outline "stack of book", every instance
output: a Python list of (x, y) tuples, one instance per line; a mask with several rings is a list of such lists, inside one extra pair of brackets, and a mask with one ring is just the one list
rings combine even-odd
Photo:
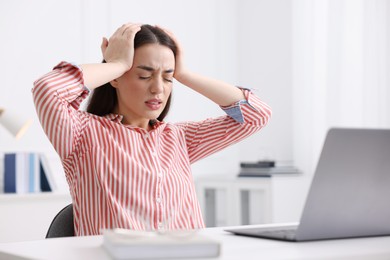
[(3, 188), (4, 188), (3, 193), (17, 193), (21, 194), (26, 193), (32, 193), (46, 191), (54, 191), (56, 187), (46, 156), (44, 154), (32, 152), (17, 152), (15, 153), (8, 153), (4, 154), (4, 174), (3, 178), (4, 183)]
[(238, 177), (270, 177), (276, 174), (295, 174), (300, 172), (294, 167), (292, 166), (276, 166), (274, 161), (259, 161), (257, 162), (244, 162), (240, 163), (240, 171), (238, 175)]

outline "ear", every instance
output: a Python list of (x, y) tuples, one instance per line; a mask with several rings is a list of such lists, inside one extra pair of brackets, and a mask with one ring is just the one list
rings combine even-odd
[(110, 81), (110, 84), (113, 86), (111, 87), (117, 88), (119, 83), (118, 84), (118, 80), (117, 79), (113, 79), (115, 80)]

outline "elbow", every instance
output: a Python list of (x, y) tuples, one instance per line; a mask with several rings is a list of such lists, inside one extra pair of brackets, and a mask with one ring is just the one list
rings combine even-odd
[(271, 108), (268, 107), (268, 108), (262, 111), (261, 114), (261, 121), (260, 123), (262, 127), (266, 125), (267, 125), (270, 120), (272, 116), (272, 112)]
[(270, 107), (266, 104), (262, 102), (253, 107), (249, 108), (246, 114), (245, 121), (253, 125), (254, 126), (261, 128), (268, 124), (272, 116), (272, 111)]

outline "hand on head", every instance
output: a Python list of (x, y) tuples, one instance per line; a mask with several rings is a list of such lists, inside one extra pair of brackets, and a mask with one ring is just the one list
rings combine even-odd
[(175, 65), (174, 78), (175, 78), (180, 81), (180, 79), (179, 79), (181, 75), (184, 75), (185, 71), (184, 58), (183, 51), (182, 47), (180, 43), (176, 37), (172, 32), (165, 28), (158, 25), (155, 27), (157, 27), (165, 32), (174, 42), (177, 48), (176, 53), (175, 61)]
[[(104, 60), (108, 63), (119, 63), (124, 65), (127, 70), (131, 68), (133, 64), (134, 52), (134, 40), (135, 36), (141, 29), (142, 24), (136, 23), (127, 23), (118, 28), (111, 37), (107, 41), (107, 38), (103, 38), (101, 48)], [(183, 53), (182, 48), (179, 42), (173, 33), (167, 29), (157, 25), (156, 27), (160, 29), (166, 33), (174, 42), (177, 48), (176, 53), (175, 60), (175, 64), (174, 77), (180, 81), (180, 78), (186, 74), (184, 63)]]
[(114, 33), (108, 40), (104, 36), (101, 46), (101, 48), (104, 60), (108, 63), (110, 62), (123, 64), (126, 68), (130, 69), (132, 66), (134, 54), (134, 38), (137, 32), (141, 30), (141, 24), (127, 23), (118, 28)]

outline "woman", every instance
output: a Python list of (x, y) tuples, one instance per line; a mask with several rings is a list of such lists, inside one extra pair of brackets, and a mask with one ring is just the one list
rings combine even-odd
[[(33, 93), (35, 105), (42, 126), (62, 161), (73, 202), (75, 231), (76, 235), (89, 235), (100, 234), (101, 229), (118, 227), (138, 230), (183, 229), (203, 228), (204, 224), (196, 194), (190, 166), (194, 162), (237, 142), (261, 129), (268, 122), (271, 110), (250, 91), (198, 75), (186, 69), (183, 63), (182, 50), (172, 33), (159, 27), (129, 23), (119, 27), (109, 40), (104, 38), (101, 47), (105, 63), (77, 65), (62, 62), (34, 83)], [(226, 111), (228, 115), (199, 122), (167, 123), (163, 121), (168, 109), (174, 79), (210, 99)], [(80, 103), (87, 97), (90, 90), (94, 90), (87, 111), (78, 110)]]

